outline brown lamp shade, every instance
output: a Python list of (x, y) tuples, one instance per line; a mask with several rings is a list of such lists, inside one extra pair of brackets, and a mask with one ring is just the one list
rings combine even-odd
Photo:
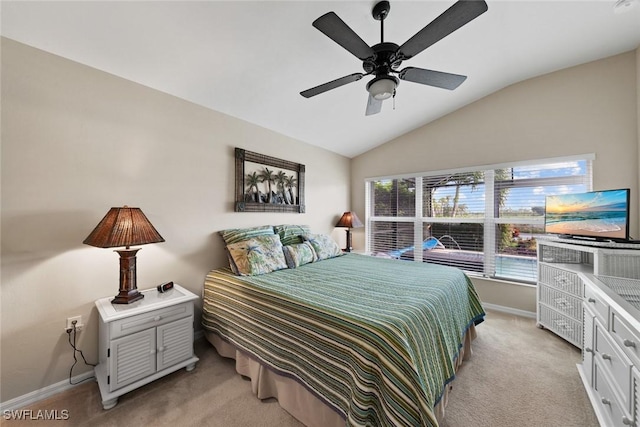
[(111, 301), (115, 304), (129, 304), (145, 297), (137, 290), (136, 279), (136, 254), (140, 248), (130, 249), (130, 246), (161, 242), (165, 241), (139, 208), (131, 208), (126, 206), (118, 208), (112, 208), (82, 243), (101, 248), (124, 247), (126, 249), (116, 250), (120, 256), (120, 281), (119, 294)]
[(352, 243), (351, 228), (359, 228), (364, 226), (357, 216), (355, 212), (344, 212), (342, 216), (338, 222), (335, 227), (343, 227), (347, 228), (346, 233), (346, 248), (342, 250), (346, 252), (352, 252)]
[(101, 248), (120, 247), (126, 247), (161, 242), (165, 241), (143, 213), (140, 208), (133, 208), (125, 206), (112, 208), (82, 243)]
[(344, 212), (342, 216), (338, 222), (335, 227), (358, 228), (363, 227), (362, 223), (358, 217), (355, 212)]

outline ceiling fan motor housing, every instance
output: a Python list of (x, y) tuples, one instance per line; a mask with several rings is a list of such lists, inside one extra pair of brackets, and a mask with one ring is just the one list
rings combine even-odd
[(399, 47), (397, 44), (389, 42), (382, 42), (371, 47), (375, 54), (371, 58), (367, 58), (363, 63), (363, 67), (366, 73), (374, 73), (377, 75), (388, 74), (391, 70), (395, 71), (401, 65), (402, 61), (401, 59), (397, 58), (397, 52)]

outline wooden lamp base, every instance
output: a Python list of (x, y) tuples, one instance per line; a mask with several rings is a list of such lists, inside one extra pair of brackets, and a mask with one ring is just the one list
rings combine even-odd
[(138, 291), (136, 283), (136, 254), (140, 249), (126, 249), (124, 250), (116, 250), (120, 256), (120, 277), (119, 294), (110, 302), (113, 304), (129, 304), (141, 299), (145, 296)]

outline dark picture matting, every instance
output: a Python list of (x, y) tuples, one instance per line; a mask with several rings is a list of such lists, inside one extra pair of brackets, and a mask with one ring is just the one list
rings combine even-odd
[(305, 213), (304, 197), (305, 175), (305, 165), (249, 151), (235, 147), (235, 212), (286, 212)]

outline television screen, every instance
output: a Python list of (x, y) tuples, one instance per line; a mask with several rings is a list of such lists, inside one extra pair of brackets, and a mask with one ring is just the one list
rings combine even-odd
[(545, 232), (555, 234), (580, 237), (588, 237), (600, 240), (629, 240), (629, 207), (630, 189), (625, 189), (614, 190), (596, 191), (584, 193), (546, 196), (545, 219)]

